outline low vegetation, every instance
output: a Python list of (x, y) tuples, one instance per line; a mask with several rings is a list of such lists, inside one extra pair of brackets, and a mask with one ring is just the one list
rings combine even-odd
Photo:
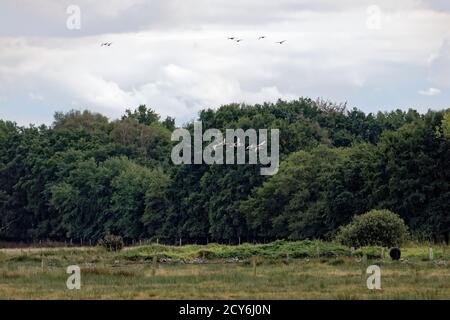
[(124, 245), (123, 238), (120, 236), (115, 235), (107, 234), (104, 238), (99, 241), (98, 245), (104, 248), (109, 251), (120, 251), (123, 247)]
[[(245, 244), (238, 246), (211, 244), (207, 245), (165, 246), (156, 244), (125, 248), (120, 252), (97, 248), (0, 249), (0, 299), (240, 299), (450, 299), (450, 249), (446, 246), (434, 246), (434, 259), (429, 261), (428, 246), (411, 243), (402, 248), (402, 261), (392, 261), (388, 256), (381, 258), (381, 247), (362, 247), (356, 250), (334, 243), (318, 241), (308, 241), (294, 242), (279, 241), (268, 244)], [(382, 290), (368, 290), (366, 284), (366, 267), (373, 264), (379, 265), (382, 272)], [(67, 275), (66, 268), (70, 265), (79, 265), (81, 269), (81, 279), (82, 285), (80, 290), (67, 290), (66, 285)]]
[(135, 260), (150, 260), (156, 255), (159, 260), (164, 259), (173, 259), (181, 261), (186, 261), (192, 259), (219, 260), (227, 259), (244, 260), (249, 259), (255, 256), (262, 257), (269, 260), (276, 260), (283, 259), (287, 257), (294, 258), (330, 257), (347, 256), (351, 254), (350, 248), (337, 244), (318, 241), (311, 241), (307, 240), (297, 242), (277, 241), (267, 244), (244, 244), (237, 246), (232, 246), (215, 244), (203, 245), (170, 246), (158, 245), (157, 244), (139, 247), (128, 250), (123, 253), (124, 259)]

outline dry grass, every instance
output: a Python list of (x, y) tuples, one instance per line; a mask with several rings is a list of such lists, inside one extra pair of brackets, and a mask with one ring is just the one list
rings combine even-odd
[[(450, 299), (450, 266), (444, 258), (437, 261), (425, 261), (419, 253), (427, 250), (410, 248), (412, 255), (402, 262), (394, 262), (389, 259), (381, 260), (368, 260), (367, 264), (359, 259), (345, 256), (332, 258), (291, 259), (288, 263), (282, 259), (261, 259), (254, 276), (252, 263), (248, 260), (232, 263), (226, 263), (221, 260), (211, 260), (201, 264), (179, 263), (155, 263), (151, 260), (129, 261), (123, 253), (108, 253), (98, 249), (71, 249), (31, 250), (3, 250), (0, 254), (0, 299), (346, 299)], [(368, 264), (379, 264), (382, 271), (382, 290), (367, 290), (365, 269)], [(66, 266), (76, 264), (81, 267), (82, 285), (81, 290), (67, 290), (66, 285)]]

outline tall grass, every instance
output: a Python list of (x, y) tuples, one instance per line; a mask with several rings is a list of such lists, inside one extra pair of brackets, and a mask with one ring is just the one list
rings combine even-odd
[[(108, 252), (100, 248), (75, 248), (31, 250), (0, 250), (0, 299), (201, 299), (400, 299), (450, 299), (450, 269), (448, 251), (444, 246), (434, 247), (435, 261), (428, 261), (428, 245), (402, 248), (403, 261), (392, 261), (387, 254), (384, 260), (380, 258), (381, 248), (367, 247), (355, 250), (333, 243), (317, 241), (302, 241), (296, 242), (279, 241), (268, 244), (245, 244), (238, 246), (211, 244), (204, 246), (194, 245), (178, 246), (150, 245), (128, 248), (120, 252)], [(372, 291), (366, 288), (366, 266), (377, 263), (382, 269), (382, 290)], [(82, 290), (68, 290), (65, 285), (67, 278), (66, 267), (75, 263), (81, 267)]]

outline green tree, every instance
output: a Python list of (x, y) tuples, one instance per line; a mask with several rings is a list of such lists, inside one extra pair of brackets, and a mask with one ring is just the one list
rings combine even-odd
[(128, 119), (133, 119), (137, 121), (141, 124), (148, 125), (154, 124), (159, 122), (160, 117), (155, 111), (150, 108), (147, 108), (146, 105), (140, 105), (138, 108), (133, 111), (129, 109), (125, 110), (125, 114), (122, 118), (123, 120)]
[(408, 230), (403, 220), (396, 214), (388, 210), (373, 210), (361, 215), (355, 216), (350, 224), (340, 227), (337, 237), (338, 241), (345, 245), (355, 247), (359, 247), (371, 245), (386, 246), (398, 246), (404, 243), (408, 236)]

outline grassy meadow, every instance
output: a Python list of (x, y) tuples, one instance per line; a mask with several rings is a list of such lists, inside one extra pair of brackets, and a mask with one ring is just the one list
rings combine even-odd
[[(392, 262), (387, 251), (384, 260), (380, 256), (381, 248), (369, 247), (355, 250), (333, 243), (313, 241), (290, 242), (278, 241), (273, 243), (262, 245), (245, 244), (238, 246), (211, 244), (206, 246), (194, 245), (177, 246), (147, 245), (126, 248), (119, 252), (108, 252), (99, 247), (61, 248), (0, 249), (0, 299), (450, 299), (450, 249), (445, 246), (433, 246), (433, 260), (428, 259), (428, 245), (410, 244), (402, 249), (402, 260)], [(368, 290), (366, 284), (366, 267), (376, 263), (381, 269), (381, 290)], [(70, 265), (78, 265), (81, 269), (81, 290), (67, 290), (66, 285), (67, 275), (66, 268)]]

